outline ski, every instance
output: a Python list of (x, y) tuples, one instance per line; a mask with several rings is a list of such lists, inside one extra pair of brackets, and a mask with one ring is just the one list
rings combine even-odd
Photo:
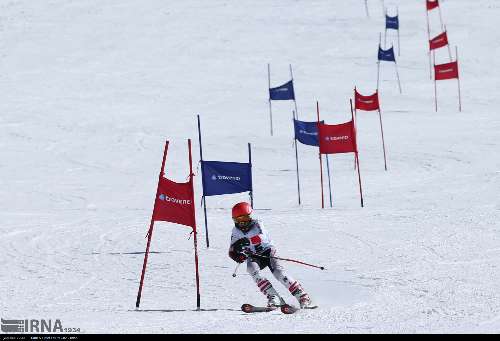
[(317, 306), (318, 305), (301, 308), (292, 305), (286, 304), (283, 305), (279, 307), (272, 307), (256, 306), (249, 304), (244, 304), (241, 306), (241, 310), (246, 313), (272, 312), (280, 308), (281, 312), (285, 314), (292, 314), (302, 309), (315, 309), (319, 307)]
[(317, 306), (310, 306), (303, 308), (296, 307), (288, 304), (284, 304), (286, 305), (281, 306), (281, 312), (285, 314), (292, 314), (302, 309), (315, 309), (319, 307)]
[(254, 306), (250, 304), (244, 304), (241, 306), (241, 310), (246, 313), (268, 312), (270, 312), (275, 310), (279, 307), (268, 307), (258, 306)]

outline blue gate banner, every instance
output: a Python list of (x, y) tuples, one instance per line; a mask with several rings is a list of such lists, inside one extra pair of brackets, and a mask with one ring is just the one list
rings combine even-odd
[(386, 29), (392, 29), (399, 30), (399, 23), (398, 16), (392, 17), (390, 17), (386, 15)]
[[(297, 140), (303, 144), (313, 146), (319, 146), (318, 135), (318, 130), (317, 121), (311, 122), (307, 122), (301, 121), (294, 119), (294, 123), (295, 137)], [(321, 121), (322, 124), (325, 121)]]
[(202, 161), (201, 165), (203, 181), (203, 195), (207, 196), (238, 193), (249, 191), (252, 191), (251, 163), (226, 162), (214, 161)]
[(381, 61), (390, 61), (394, 62), (396, 61), (395, 59), (394, 50), (392, 46), (389, 50), (384, 50), (379, 46), (378, 56), (378, 60)]
[(272, 100), (293, 100), (295, 99), (293, 83), (293, 80), (290, 80), (290, 81), (280, 86), (274, 88), (270, 88), (269, 91), (271, 101)]

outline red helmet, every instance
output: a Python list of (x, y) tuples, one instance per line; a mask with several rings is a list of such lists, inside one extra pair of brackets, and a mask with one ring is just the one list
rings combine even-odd
[(250, 204), (246, 202), (240, 202), (233, 206), (232, 211), (232, 218), (234, 218), (245, 215), (249, 215), (251, 214), (253, 210)]

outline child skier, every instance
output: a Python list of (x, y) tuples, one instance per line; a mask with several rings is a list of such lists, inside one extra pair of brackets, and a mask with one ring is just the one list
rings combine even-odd
[(276, 250), (271, 241), (261, 222), (251, 218), (252, 208), (247, 202), (241, 202), (232, 207), (232, 216), (235, 226), (232, 231), (230, 248), (229, 249), (229, 257), (238, 263), (246, 262), (248, 272), (256, 283), (261, 292), (268, 298), (268, 307), (276, 307), (284, 305), (284, 301), (266, 278), (261, 275), (259, 270), (262, 270), (267, 267), (278, 281), (283, 284), (298, 301), (301, 308), (308, 308), (311, 304), (311, 300), (309, 296), (302, 287), (299, 282), (284, 273), (284, 269), (278, 260), (275, 258)]

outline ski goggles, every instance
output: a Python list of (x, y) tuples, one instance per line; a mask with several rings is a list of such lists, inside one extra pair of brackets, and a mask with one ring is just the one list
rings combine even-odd
[(234, 222), (238, 224), (246, 224), (250, 223), (252, 219), (251, 219), (250, 215), (244, 215), (240, 216), (233, 218)]

